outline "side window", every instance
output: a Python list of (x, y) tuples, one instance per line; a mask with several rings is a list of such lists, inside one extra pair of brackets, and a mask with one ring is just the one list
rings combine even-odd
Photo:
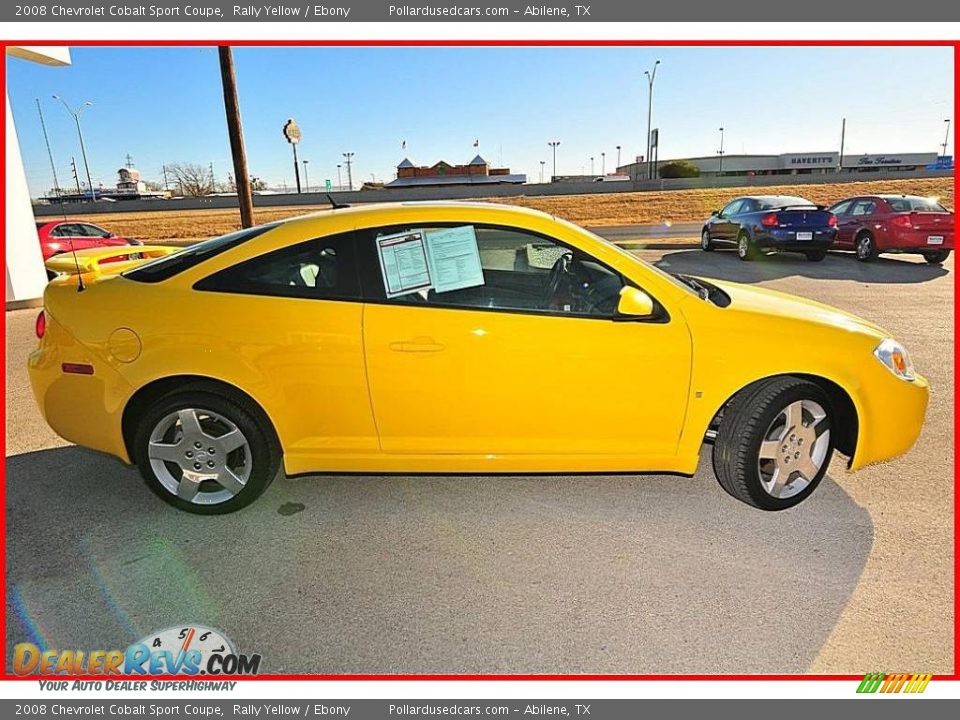
[(737, 210), (737, 214), (744, 214), (754, 212), (757, 210), (757, 202), (751, 199), (746, 199), (742, 201), (740, 206)]
[(722, 211), (722, 215), (726, 217), (732, 216), (738, 214), (743, 201), (738, 199), (728, 204)]
[(70, 223), (63, 223), (56, 227), (51, 233), (52, 236), (57, 237), (77, 237), (81, 235), (78, 225)]
[(856, 202), (852, 209), (851, 215), (856, 217), (868, 215), (872, 214), (876, 206), (875, 202), (867, 200), (863, 200)]
[(853, 201), (849, 200), (840, 203), (832, 208), (831, 207), (831, 212), (837, 216), (841, 216), (846, 215), (852, 205)]
[[(614, 317), (624, 283), (620, 275), (592, 257), (543, 236), (511, 228), (463, 225), (456, 227), (468, 241), (464, 245), (464, 256), (445, 270), (433, 256), (437, 251), (431, 241), (431, 233), (448, 232), (454, 228), (429, 227), (381, 229), (372, 233), (371, 242), (375, 245), (385, 239), (422, 232), (436, 278), (429, 277), (427, 287), (387, 300), (394, 303), (567, 315), (585, 317), (607, 318)], [(478, 255), (480, 272), (468, 279), (469, 272), (464, 273), (466, 287), (443, 289), (451, 274), (475, 261)], [(377, 297), (386, 298), (385, 286), (389, 281), (378, 266)], [(470, 248), (473, 235), (476, 239), (475, 249)]]
[(357, 237), (353, 232), (340, 235), (315, 239), (277, 250), (231, 266), (201, 280), (194, 286), (197, 290), (312, 299), (360, 299), (360, 291), (357, 271), (356, 248)]
[(83, 236), (95, 238), (104, 238), (109, 236), (108, 232), (96, 226), (88, 224), (79, 224), (77, 227), (79, 228), (80, 232)]

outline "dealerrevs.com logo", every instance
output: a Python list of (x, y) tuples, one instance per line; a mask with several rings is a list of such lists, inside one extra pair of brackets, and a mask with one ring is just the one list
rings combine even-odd
[(932, 678), (932, 674), (884, 673), (867, 673), (857, 689), (856, 693), (877, 693), (892, 694), (897, 693), (916, 694), (923, 693)]
[(169, 628), (149, 635), (123, 650), (71, 650), (42, 649), (30, 642), (15, 645), (13, 669), (15, 675), (180, 675), (187, 676), (254, 675), (258, 673), (261, 660), (260, 654), (237, 654), (231, 641), (218, 631), (198, 625), (189, 625)]

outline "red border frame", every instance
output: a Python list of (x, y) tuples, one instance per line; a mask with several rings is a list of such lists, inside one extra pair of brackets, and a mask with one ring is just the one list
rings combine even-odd
[[(164, 46), (179, 47), (231, 45), (236, 47), (305, 46), (347, 47), (370, 46), (401, 47), (421, 46), (444, 47), (718, 47), (726, 46), (793, 47), (882, 47), (927, 46), (950, 47), (954, 48), (954, 121), (960, 100), (960, 41), (940, 40), (849, 40), (784, 40), (754, 41), (719, 40), (379, 40), (283, 40), (265, 41), (243, 40), (197, 40), (182, 41), (140, 40), (51, 40), (47, 41), (13, 40), (0, 41), (4, 54), (0, 75), (0, 83), (6, 92), (6, 47), (18, 45), (82, 47)], [(412, 680), (483, 681), (567, 681), (574, 680), (609, 681), (772, 680), (831, 680), (854, 681), (862, 679), (860, 675), (788, 675), (782, 674), (682, 675), (552, 675), (463, 675), (443, 674), (421, 675), (343, 675), (270, 674), (251, 676), (227, 676), (187, 678), (183, 676), (120, 675), (108, 677), (117, 680), (142, 680), (165, 679), (210, 681), (227, 679), (249, 681), (309, 680), (320, 681)], [(8, 674), (6, 667), (6, 544), (5, 497), (6, 465), (5, 461), (0, 471), (0, 511), (5, 515), (0, 527), (0, 582), (4, 601), (0, 606), (0, 681), (36, 681), (40, 676), (18, 676)], [(960, 671), (957, 666), (960, 631), (957, 610), (960, 599), (957, 582), (960, 571), (960, 530), (957, 526), (957, 493), (960, 489), (960, 476), (954, 463), (954, 633), (953, 672), (948, 675), (934, 675), (937, 680), (960, 680)], [(4, 143), (0, 156), (6, 170), (6, 121), (0, 124), (0, 138)], [(957, 425), (959, 415), (954, 387), (954, 446), (960, 438)], [(957, 317), (954, 313), (954, 369), (960, 356), (956, 343)], [(56, 680), (102, 679), (94, 676), (58, 676)], [(6, 172), (0, 180), (0, 196), (6, 197)], [(960, 190), (960, 179), (954, 173), (954, 201)], [(0, 222), (6, 227), (6, 202), (0, 208)], [(957, 293), (958, 279), (956, 269), (953, 275), (955, 301)], [(6, 361), (6, 342), (0, 350), (0, 360)], [(6, 424), (5, 403), (0, 413)], [(5, 268), (5, 252), (0, 264)], [(6, 321), (2, 333), (6, 340)], [(5, 436), (0, 442), (5, 451)]]

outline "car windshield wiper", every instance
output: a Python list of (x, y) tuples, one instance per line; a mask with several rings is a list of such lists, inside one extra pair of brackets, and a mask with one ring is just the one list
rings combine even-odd
[(710, 299), (710, 289), (695, 279), (689, 276), (678, 274), (674, 274), (675, 277), (692, 289), (699, 295), (701, 299), (709, 301)]

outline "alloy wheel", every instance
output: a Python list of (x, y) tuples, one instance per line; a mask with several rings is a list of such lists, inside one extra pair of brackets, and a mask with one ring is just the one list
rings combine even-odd
[(772, 497), (785, 499), (800, 493), (815, 479), (822, 469), (830, 447), (830, 424), (827, 413), (820, 404), (812, 400), (805, 399), (793, 402), (786, 406), (773, 421), (763, 436), (758, 459), (758, 470), (763, 489)]
[(159, 421), (150, 435), (148, 449), (149, 462), (156, 477), (166, 490), (185, 501), (201, 505), (211, 505), (226, 502), (241, 492), (249, 479), (253, 465), (249, 442), (237, 425), (228, 418), (209, 410), (194, 408), (186, 408), (168, 414)]

